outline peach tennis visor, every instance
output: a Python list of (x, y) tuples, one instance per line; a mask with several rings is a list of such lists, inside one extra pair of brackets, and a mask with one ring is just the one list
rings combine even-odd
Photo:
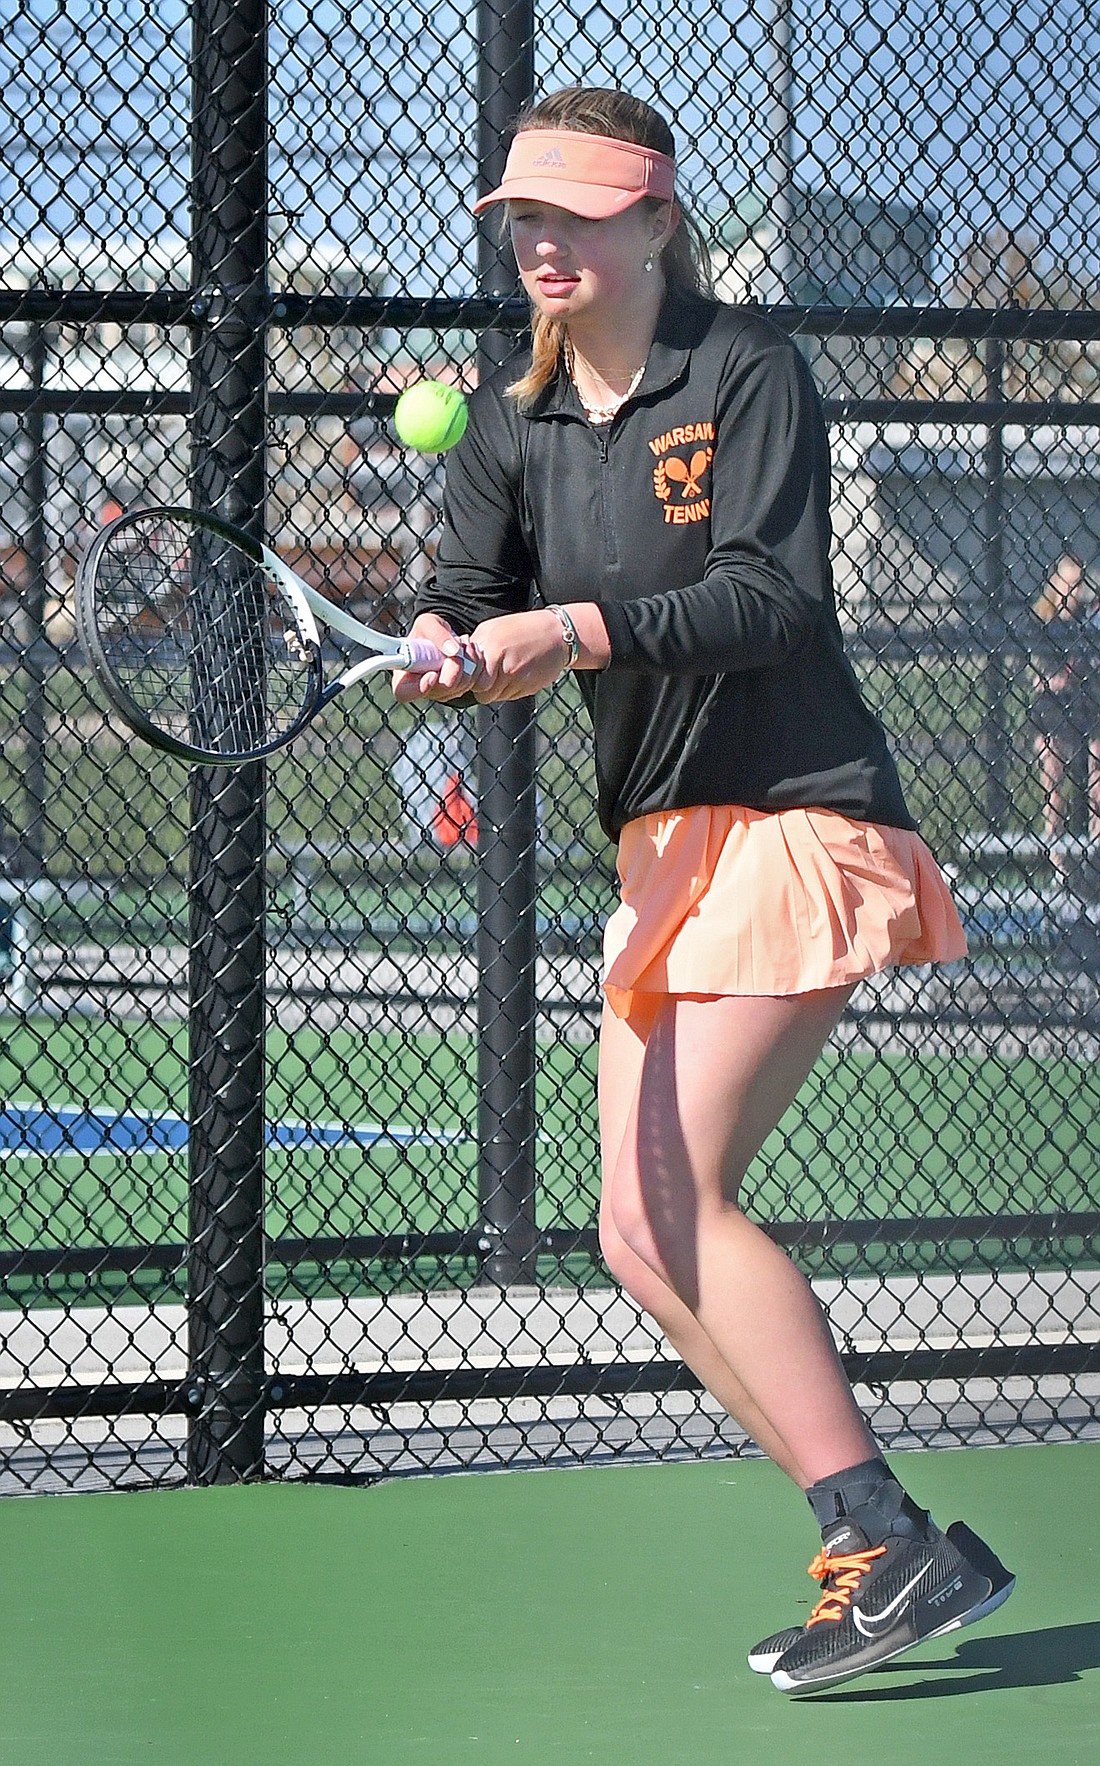
[(588, 219), (611, 218), (646, 196), (668, 201), (674, 197), (674, 161), (664, 154), (633, 143), (580, 131), (534, 129), (517, 133), (510, 148), (501, 185), (472, 205), (476, 215), (494, 203), (511, 199), (532, 200), (554, 205)]

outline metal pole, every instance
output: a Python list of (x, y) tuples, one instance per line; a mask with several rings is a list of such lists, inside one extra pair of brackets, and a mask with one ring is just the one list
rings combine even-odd
[[(983, 743), (986, 763), (986, 813), (991, 832), (1006, 828), (1010, 805), (1007, 773), (1009, 746), (1007, 715), (1008, 690), (1006, 645), (1008, 638), (1005, 604), (1004, 559), (1005, 450), (1002, 424), (995, 420), (988, 425), (984, 450), (984, 624), (987, 634), (986, 691)], [(984, 345), (987, 399), (996, 404), (1003, 399), (1005, 345), (1002, 339), (988, 338)]]
[[(264, 1410), (263, 1192), (265, 964), (263, 869), (265, 834), (265, 768), (255, 765), (237, 769), (196, 768), (192, 784), (190, 952), (190, 1205), (188, 1288), (189, 1393), (192, 1413), (187, 1472), (193, 1483), (227, 1482), (259, 1475), (263, 1468)], [(265, 490), (265, 442), (267, 213), (266, 0), (192, 0), (192, 239), (196, 329), (192, 366), (192, 495), (195, 504), (258, 532), (262, 528)]]
[[(503, 1285), (534, 1279), (537, 1241), (535, 1131), (536, 792), (535, 779), (536, 719), (530, 700), (482, 709), (479, 717), (478, 816), (479, 858), (479, 1191), (483, 1281)], [(505, 163), (509, 125), (533, 94), (534, 6), (527, 0), (483, 0), (479, 6), (478, 127), (479, 186), (483, 193), (499, 183)], [(517, 279), (509, 248), (500, 242), (497, 219), (491, 212), (479, 229), (479, 289), (484, 294), (513, 294)], [(479, 374), (489, 374), (516, 346), (505, 334), (485, 332), (478, 353)]]
[(766, 176), (767, 208), (774, 230), (774, 242), (768, 258), (777, 304), (792, 301), (793, 259), (791, 242), (793, 218), (793, 91), (792, 24), (789, 0), (776, 0), (769, 30), (771, 64), (768, 82), (768, 109), (769, 163)]
[[(33, 403), (24, 422), (28, 451), (26, 486), (28, 518), (25, 536), (26, 586), (24, 598), (26, 645), (23, 658), (26, 686), (22, 717), (24, 740), (23, 791), (24, 812), (15, 857), (16, 874), (27, 885), (38, 883), (45, 871), (45, 616), (47, 583), (46, 550), (47, 449), (44, 411), (40, 402)], [(44, 387), (47, 350), (46, 328), (38, 323), (29, 327), (27, 363), (32, 392), (40, 395)]]

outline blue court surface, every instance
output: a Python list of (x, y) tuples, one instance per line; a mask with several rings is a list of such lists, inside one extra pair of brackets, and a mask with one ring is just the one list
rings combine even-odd
[[(184, 1151), (188, 1143), (188, 1123), (185, 1117), (173, 1114), (148, 1115), (102, 1109), (54, 1108), (38, 1103), (9, 1105), (0, 1110), (0, 1156), (168, 1152)], [(285, 1149), (387, 1145), (450, 1145), (466, 1140), (465, 1134), (393, 1125), (282, 1121), (267, 1125), (267, 1145)]]

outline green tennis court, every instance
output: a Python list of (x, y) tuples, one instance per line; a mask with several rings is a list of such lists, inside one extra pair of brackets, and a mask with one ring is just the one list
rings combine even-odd
[[(756, 1165), (747, 1204), (760, 1220), (911, 1220), (913, 1234), (902, 1242), (831, 1247), (831, 1270), (882, 1275), (963, 1267), (978, 1254), (973, 1238), (956, 1246), (922, 1244), (920, 1222), (928, 1216), (990, 1217), (1087, 1213), (1100, 1144), (1094, 1067), (1065, 1057), (1003, 1059), (868, 1051), (828, 1053)], [(272, 1028), (268, 1038), (268, 1118), (376, 1124), (411, 1132), (405, 1141), (268, 1150), (270, 1240), (462, 1230), (476, 1220), (476, 1043), (470, 1036)], [(76, 1247), (172, 1243), (186, 1237), (186, 1155), (181, 1151), (119, 1154), (106, 1145), (90, 1153), (27, 1153), (0, 1162), (5, 1249), (48, 1243)], [(5, 1022), (0, 1057), (0, 1094), (11, 1100), (144, 1113), (152, 1120), (186, 1107), (186, 1029), (177, 1022), (120, 1025), (96, 1020)], [(576, 1230), (592, 1224), (596, 1203), (594, 1045), (556, 1041), (541, 1051), (538, 1084), (539, 1225)], [(1061, 1238), (998, 1248), (998, 1266), (1096, 1267), (1097, 1243), (1067, 1231)], [(21, 1303), (57, 1303), (68, 1291), (14, 1276), (10, 1293)], [(342, 1274), (328, 1263), (324, 1283), (359, 1292), (371, 1277), (359, 1261)], [(821, 1255), (810, 1248), (801, 1254), (812, 1272)], [(156, 1297), (146, 1271), (140, 1296)]]
[(24, 1766), (208, 1766), (327, 1766), (338, 1761), (447, 1763), (529, 1761), (545, 1766), (721, 1766), (821, 1758), (926, 1766), (929, 1760), (1092, 1766), (1100, 1733), (1100, 1444), (894, 1456), (901, 1477), (945, 1521), (960, 1512), (978, 1522), (1020, 1578), (1016, 1595), (983, 1626), (930, 1642), (909, 1657), (817, 1699), (791, 1702), (745, 1668), (744, 1651), (758, 1636), (806, 1610), (815, 1590), (803, 1573), (815, 1540), (803, 1500), (769, 1464), (740, 1460), (393, 1481), (367, 1488), (272, 1485), (0, 1504), (5, 1595), (0, 1616), (0, 1755)]

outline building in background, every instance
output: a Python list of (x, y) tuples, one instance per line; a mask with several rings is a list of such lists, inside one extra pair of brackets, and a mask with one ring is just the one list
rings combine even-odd
[[(0, 332), (0, 388), (24, 396), (40, 383), (49, 394), (93, 392), (100, 408), (94, 415), (76, 411), (29, 422), (25, 414), (0, 414), (0, 641), (28, 642), (23, 604), (32, 565), (28, 549), (40, 515), (44, 523), (48, 637), (61, 647), (74, 639), (72, 597), (76, 560), (110, 505), (188, 501), (190, 460), (186, 413), (190, 391), (190, 337), (186, 326), (170, 329), (139, 321), (126, 326), (93, 323), (81, 328), (8, 324)], [(294, 414), (285, 407), (297, 395), (397, 393), (423, 375), (463, 382), (470, 377), (474, 341), (468, 334), (398, 341), (396, 334), (353, 327), (271, 328), (267, 522), (272, 539), (319, 589), (385, 626), (399, 626), (429, 568), (443, 480), (437, 459), (401, 448), (384, 419), (320, 413)], [(188, 287), (190, 250), (183, 239), (163, 238), (153, 244), (118, 239), (101, 248), (63, 252), (56, 243), (11, 251), (7, 271), (8, 285), (85, 288), (123, 272), (132, 290)], [(275, 243), (272, 272), (279, 286), (300, 292), (383, 293), (383, 272), (376, 261), (353, 268), (285, 234)], [(178, 408), (153, 415), (112, 414), (101, 405), (112, 394), (149, 393)], [(29, 501), (35, 481), (44, 483), (44, 508), (32, 511)], [(41, 476), (29, 471), (31, 453), (41, 448)]]

